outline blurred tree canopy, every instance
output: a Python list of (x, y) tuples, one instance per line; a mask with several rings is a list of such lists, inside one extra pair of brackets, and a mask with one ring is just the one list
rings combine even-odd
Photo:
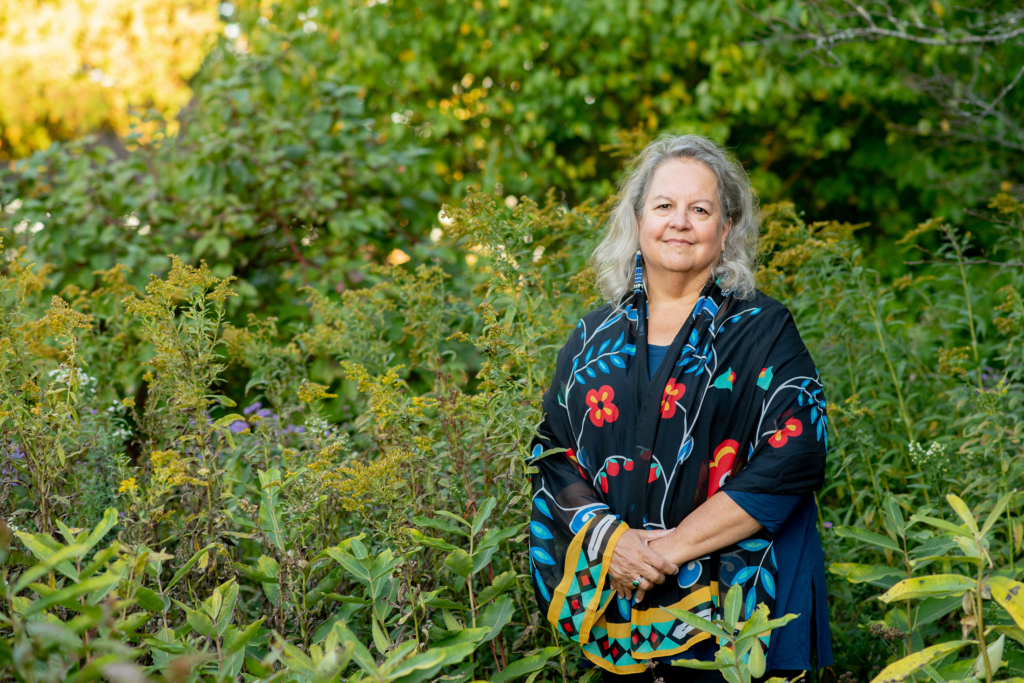
[(31, 152), (47, 148), (51, 142), (76, 138), (92, 131), (106, 129), (123, 136), (129, 133), (129, 108), (154, 109), (168, 121), (174, 133), (176, 114), (192, 97), (187, 82), (198, 69), (211, 45), (211, 37), (219, 28), (217, 2), (210, 0), (0, 0), (0, 89), (3, 105), (0, 109), (0, 161), (25, 156)]
[(238, 276), (241, 310), (265, 309), (286, 316), (302, 283), (339, 290), (360, 282), (364, 263), (429, 259), (441, 201), (460, 199), (471, 185), (498, 196), (539, 195), (552, 186), (567, 203), (608, 196), (626, 155), (662, 130), (700, 132), (729, 144), (750, 171), (763, 201), (792, 198), (811, 220), (822, 217), (871, 222), (876, 256), (889, 270), (903, 268), (890, 239), (936, 213), (957, 219), (980, 198), (1020, 182), (1022, 150), (1015, 142), (1024, 100), (1019, 82), (1024, 65), (1024, 34), (1013, 27), (1020, 10), (1008, 1), (947, 7), (939, 0), (900, 4), (894, 23), (878, 27), (886, 14), (870, 4), (875, 30), (841, 1), (742, 4), (735, 0), (560, 0), (544, 3), (503, 0), (258, 2), (219, 9), (230, 22), (191, 83), (195, 94), (174, 137), (130, 135), (140, 147), (123, 161), (79, 141), (56, 145), (20, 163), (2, 181), (3, 218), (24, 244), (55, 265), (54, 285), (92, 286), (94, 271), (119, 261), (152, 272), (168, 252), (209, 259), (220, 276)]

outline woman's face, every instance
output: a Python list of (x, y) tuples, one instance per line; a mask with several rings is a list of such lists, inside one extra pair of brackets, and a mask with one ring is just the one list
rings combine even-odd
[(655, 171), (639, 220), (640, 246), (649, 278), (675, 274), (681, 276), (698, 276), (711, 268), (722, 252), (731, 224), (722, 225), (716, 175), (702, 163), (688, 159), (674, 159), (664, 163)]

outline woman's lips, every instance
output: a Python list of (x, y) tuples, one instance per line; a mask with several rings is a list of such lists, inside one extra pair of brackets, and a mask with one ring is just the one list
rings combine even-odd
[(663, 240), (663, 242), (667, 244), (684, 245), (692, 245), (694, 243), (684, 240), (671, 239), (673, 240)]

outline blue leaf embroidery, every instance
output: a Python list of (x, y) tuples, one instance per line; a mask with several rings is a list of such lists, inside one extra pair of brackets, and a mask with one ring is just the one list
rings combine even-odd
[(600, 370), (605, 373), (609, 373), (610, 369), (608, 365), (604, 361), (599, 359), (597, 362), (597, 364)]
[(588, 367), (585, 370), (586, 374), (592, 378), (596, 378), (596, 373), (592, 368)]
[(772, 598), (776, 598), (776, 591), (775, 582), (769, 571), (765, 568), (761, 568), (760, 573), (761, 577), (761, 581), (766, 591)]
[(733, 579), (732, 585), (743, 584), (754, 576), (757, 571), (757, 567), (748, 566), (737, 572)]
[(536, 562), (547, 565), (556, 565), (555, 561), (546, 551), (541, 548), (535, 546), (530, 548), (530, 554)]
[(603, 354), (611, 342), (611, 340), (605, 340), (601, 345), (598, 351), (598, 355)]
[(625, 368), (625, 363), (620, 357), (616, 355), (612, 355), (610, 358), (611, 363), (616, 366), (620, 368)]
[(585, 358), (585, 363), (589, 363), (590, 360), (593, 352), (593, 347), (590, 347), (587, 352)]
[(585, 384), (585, 381), (582, 376), (578, 373), (577, 372), (574, 376), (577, 382), (581, 384)]
[(756, 604), (756, 591), (752, 587), (746, 596), (745, 605), (745, 619), (749, 620), (753, 614)]
[(748, 539), (750, 540), (741, 541), (738, 545), (745, 550), (750, 551), (757, 551), (766, 548), (769, 544), (768, 542), (762, 539)]
[(548, 540), (553, 538), (551, 531), (546, 526), (539, 522), (535, 521), (530, 521), (530, 527), (532, 534), (538, 538), (545, 540)]
[(547, 588), (540, 576), (539, 572), (535, 568), (534, 572), (534, 576), (535, 584), (540, 591), (544, 598), (546, 600), (550, 602), (551, 597)]
[(612, 351), (616, 351), (622, 344), (624, 340), (624, 331), (622, 334), (621, 332), (619, 337), (616, 341), (612, 348)]
[(539, 498), (534, 498), (534, 504), (540, 512), (549, 518), (553, 520), (553, 517), (545, 501)]

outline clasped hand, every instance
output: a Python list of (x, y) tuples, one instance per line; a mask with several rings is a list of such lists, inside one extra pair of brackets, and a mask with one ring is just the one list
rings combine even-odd
[[(610, 585), (620, 598), (631, 599), (636, 590), (636, 602), (641, 602), (646, 591), (664, 582), (666, 577), (674, 575), (678, 572), (678, 567), (650, 548), (649, 543), (672, 532), (672, 530), (657, 530), (653, 531), (629, 529), (623, 533), (615, 547), (610, 563), (608, 574)], [(638, 576), (642, 579), (639, 586), (634, 586), (633, 582)]]

